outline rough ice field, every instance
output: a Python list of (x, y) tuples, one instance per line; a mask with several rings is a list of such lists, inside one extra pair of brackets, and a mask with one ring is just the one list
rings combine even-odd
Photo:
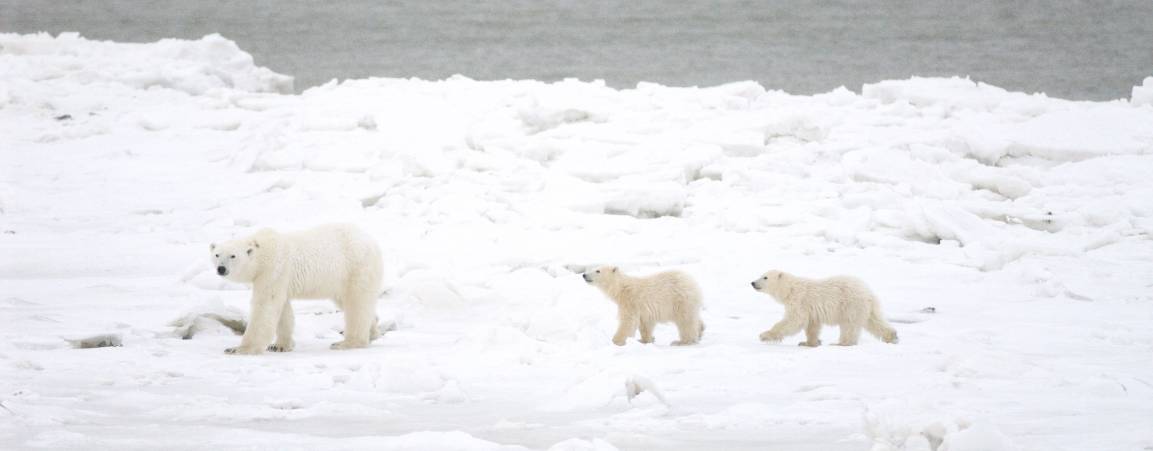
[[(803, 450), (1139, 450), (1153, 447), (1153, 80), (1135, 87), (1131, 100), (1074, 102), (1008, 91), (960, 78), (889, 81), (812, 96), (794, 96), (747, 82), (700, 89), (644, 85), (617, 91), (597, 82), (354, 79), (287, 96), (292, 79), (263, 69), (225, 37), (129, 44), (89, 41), (75, 35), (0, 35), (0, 448), (167, 449), (209, 448), (447, 450), (776, 449)], [(204, 313), (235, 319), (247, 311), (247, 289), (217, 279), (207, 261), (207, 245), (264, 227), (298, 228), (346, 220), (370, 230), (386, 252), (386, 286), (378, 314), (396, 327), (366, 350), (336, 352), (341, 316), (326, 302), (297, 303), (296, 352), (242, 358), (222, 353), (240, 340), (226, 326), (203, 318), (191, 340), (172, 322)], [(858, 347), (797, 348), (798, 335), (776, 345), (756, 341), (783, 313), (780, 306), (747, 284), (772, 267), (812, 277), (853, 273), (873, 286), (902, 339), (896, 346), (865, 337)], [(694, 275), (704, 288), (708, 331), (698, 347), (670, 348), (676, 329), (662, 325), (654, 345), (611, 346), (616, 310), (576, 272), (597, 263), (617, 264), (637, 275), (675, 267)], [(83, 348), (98, 341), (123, 346)]]

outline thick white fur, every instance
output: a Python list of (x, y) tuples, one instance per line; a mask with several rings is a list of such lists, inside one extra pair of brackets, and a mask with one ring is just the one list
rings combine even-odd
[(633, 336), (639, 327), (642, 343), (653, 343), (653, 329), (657, 323), (670, 322), (677, 324), (680, 339), (671, 343), (675, 345), (691, 345), (699, 341), (705, 327), (700, 318), (701, 296), (699, 287), (688, 275), (677, 271), (662, 272), (648, 277), (629, 277), (613, 266), (604, 266), (587, 272), (583, 276), (586, 281), (602, 290), (618, 307), (619, 326), (612, 340), (615, 345), (623, 346), (627, 338)]
[(266, 350), (284, 352), (292, 350), (294, 319), (290, 301), (297, 299), (331, 299), (344, 313), (345, 325), (344, 340), (333, 344), (332, 349), (365, 348), (376, 335), (376, 304), (380, 291), (383, 266), (380, 249), (372, 238), (354, 226), (347, 224), (330, 224), (299, 232), (283, 233), (270, 229), (263, 229), (248, 237), (210, 246), (212, 258), (219, 274), (232, 281), (252, 285), (251, 318), (239, 347), (226, 349), (227, 353), (258, 354)]
[(897, 332), (884, 320), (877, 298), (861, 280), (846, 275), (817, 280), (802, 278), (776, 270), (768, 272), (752, 283), (753, 289), (770, 295), (785, 306), (785, 317), (771, 328), (759, 335), (762, 341), (780, 341), (784, 337), (805, 330), (806, 340), (799, 345), (815, 347), (821, 344), (819, 337), (822, 325), (837, 325), (840, 329), (839, 345), (849, 346), (856, 345), (862, 328), (887, 343), (898, 342)]

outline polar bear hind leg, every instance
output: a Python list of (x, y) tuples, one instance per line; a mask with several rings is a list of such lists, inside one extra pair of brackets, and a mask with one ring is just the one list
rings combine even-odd
[(678, 320), (676, 323), (679, 334), (679, 339), (670, 344), (677, 346), (691, 345), (699, 342), (701, 333), (703, 330), (702, 324), (698, 317)]

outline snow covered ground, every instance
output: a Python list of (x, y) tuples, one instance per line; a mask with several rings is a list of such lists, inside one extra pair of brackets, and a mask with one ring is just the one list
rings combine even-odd
[[(367, 79), (332, 83), (291, 96), (291, 79), (263, 69), (225, 37), (129, 44), (89, 41), (76, 35), (0, 35), (0, 447), (98, 449), (647, 449), (928, 450), (943, 438), (942, 450), (1153, 450), (1153, 77), (1134, 89), (1132, 98), (1092, 104), (1013, 92), (959, 78), (889, 81), (812, 96), (794, 96), (747, 82), (707, 88), (675, 88), (646, 84), (620, 91), (592, 82)], [(207, 245), (267, 226), (291, 229), (331, 221), (352, 221), (371, 231), (386, 252), (386, 286), (378, 314), (396, 327), (366, 350), (329, 351), (339, 338), (340, 314), (327, 302), (297, 303), (296, 352), (245, 357), (222, 354), (240, 339), (222, 325), (203, 318), (191, 340), (172, 321), (203, 312), (233, 317), (246, 312), (248, 292), (213, 275)], [(781, 317), (782, 308), (747, 283), (773, 267), (812, 277), (848, 273), (870, 282), (902, 337), (897, 346), (866, 337), (860, 347), (799, 348), (799, 335), (778, 344), (759, 343), (756, 336)], [(698, 347), (669, 347), (676, 329), (662, 325), (654, 345), (611, 346), (615, 308), (577, 274), (598, 262), (616, 264), (637, 275), (677, 267), (697, 277), (705, 293), (707, 333)], [(79, 349), (76, 341), (96, 336), (123, 346)]]

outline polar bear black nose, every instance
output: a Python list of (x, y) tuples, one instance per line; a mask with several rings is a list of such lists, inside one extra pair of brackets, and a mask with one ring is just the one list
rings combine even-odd
[(754, 281), (755, 282), (751, 282), (751, 286), (755, 289), (757, 288), (756, 282)]
[(217, 269), (217, 273), (222, 276), (227, 275), (228, 271), (226, 267), (222, 266), (218, 266)]

